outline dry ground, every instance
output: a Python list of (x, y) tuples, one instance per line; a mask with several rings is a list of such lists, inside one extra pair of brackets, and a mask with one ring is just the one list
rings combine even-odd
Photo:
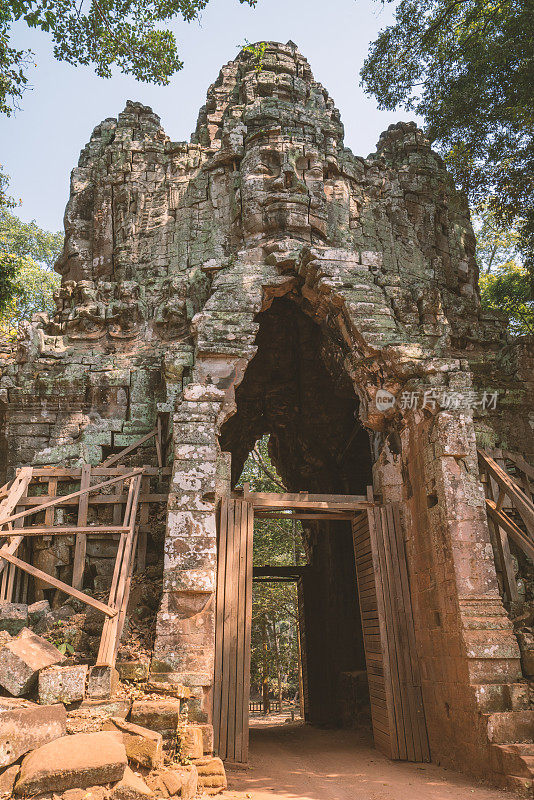
[(237, 800), (364, 800), (511, 800), (513, 795), (483, 786), (455, 772), (431, 765), (391, 762), (373, 748), (371, 735), (365, 731), (323, 730), (297, 723), (292, 724), (253, 727), (251, 731), (250, 760), (248, 769), (228, 768), (229, 791), (223, 796)]

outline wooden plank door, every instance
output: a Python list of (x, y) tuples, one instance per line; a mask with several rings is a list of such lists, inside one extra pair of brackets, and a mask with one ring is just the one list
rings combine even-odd
[(368, 677), (373, 729), (376, 747), (392, 759), (412, 761), (430, 761), (430, 755), (422, 697), (420, 673), (415, 644), (415, 635), (404, 544), (400, 523), (398, 504), (388, 504), (380, 507), (376, 506), (354, 518), (352, 526), (359, 597)]
[(250, 660), (252, 605), (252, 592), (253, 508), (251, 503), (238, 499), (223, 498), (220, 513), (218, 557), (213, 718), (215, 751), (223, 760), (246, 763), (248, 759), (248, 723), (250, 684)]

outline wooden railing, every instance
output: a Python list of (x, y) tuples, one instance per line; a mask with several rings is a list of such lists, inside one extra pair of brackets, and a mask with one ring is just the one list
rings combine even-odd
[[(263, 701), (249, 701), (249, 712), (263, 712)], [(280, 712), (280, 702), (277, 700), (269, 700), (269, 713), (276, 713)]]
[[(486, 507), (490, 529), (496, 553), (497, 568), (502, 577), (504, 593), (510, 602), (516, 602), (519, 598), (508, 538), (529, 558), (534, 562), (534, 504), (532, 494), (532, 487), (534, 480), (534, 469), (521, 455), (507, 451), (499, 451), (491, 454), (479, 448), (478, 453), (480, 471), (486, 494)], [(506, 461), (511, 462), (512, 476), (506, 469)]]

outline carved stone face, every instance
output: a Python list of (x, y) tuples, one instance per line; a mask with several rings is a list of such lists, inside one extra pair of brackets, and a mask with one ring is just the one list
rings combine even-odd
[(314, 233), (322, 239), (326, 230), (326, 214), (323, 176), (324, 160), (318, 151), (305, 143), (263, 140), (248, 145), (240, 167), (241, 179), (242, 222), (245, 239), (271, 238), (279, 234), (311, 241)]

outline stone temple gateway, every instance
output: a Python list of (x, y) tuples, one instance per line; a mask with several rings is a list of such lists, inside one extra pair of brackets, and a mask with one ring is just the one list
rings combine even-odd
[[(168, 456), (172, 469), (164, 529), (149, 542), (149, 552), (163, 564), (163, 587), (151, 668), (152, 679), (191, 686), (190, 714), (208, 724), (212, 715), (217, 569), (217, 523), (221, 498), (229, 497), (249, 451), (260, 436), (270, 434), (271, 455), (289, 491), (364, 495), (371, 484), (380, 503), (399, 502), (430, 757), (518, 789), (529, 784), (533, 717), (516, 637), (501, 595), (476, 448), (503, 448), (530, 456), (534, 451), (533, 379), (534, 350), (524, 339), (512, 342), (500, 317), (481, 311), (474, 239), (467, 205), (421, 131), (412, 123), (393, 125), (380, 137), (376, 152), (363, 159), (344, 147), (340, 114), (294, 44), (268, 43), (261, 67), (248, 51), (224, 66), (208, 93), (190, 143), (170, 141), (152, 110), (132, 101), (118, 117), (98, 124), (73, 171), (65, 221), (65, 249), (56, 267), (63, 278), (53, 319), (41, 315), (21, 331), (17, 350), (2, 360), (0, 408), (1, 463), (8, 479), (20, 465), (97, 465), (152, 430), (160, 414), (173, 436)], [(305, 540), (315, 580), (302, 590), (308, 720), (320, 724), (340, 724), (349, 699), (339, 674), (366, 669), (350, 523), (324, 520), (305, 524)], [(34, 550), (34, 562), (51, 572), (64, 562), (53, 548)], [(149, 449), (139, 451), (132, 463), (149, 463)]]

